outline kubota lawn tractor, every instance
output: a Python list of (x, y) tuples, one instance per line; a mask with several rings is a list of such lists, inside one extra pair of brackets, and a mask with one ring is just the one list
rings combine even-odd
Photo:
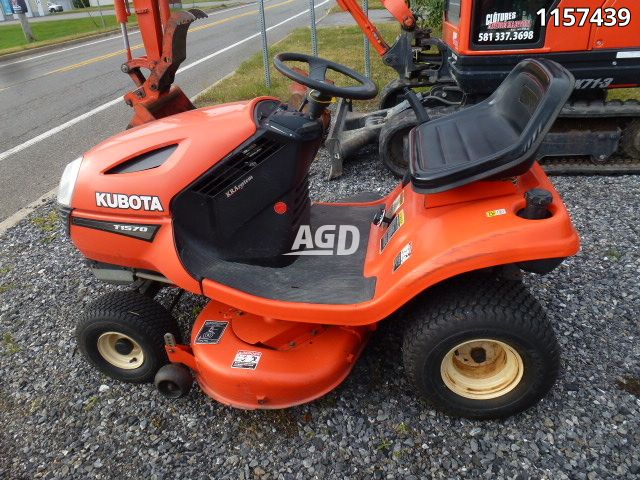
[[(406, 93), (420, 123), (407, 139), (411, 173), (385, 197), (372, 193), (337, 202), (311, 202), (309, 195), (309, 170), (325, 134), (323, 115), (333, 97), (362, 100), (375, 97), (378, 89), (369, 79), (343, 65), (304, 54), (282, 53), (275, 57), (275, 67), (284, 75), (310, 89), (302, 112), (270, 96), (195, 110), (167, 81), (185, 51), (180, 25), (194, 18), (183, 12), (168, 14), (167, 0), (135, 0), (143, 36), (159, 49), (139, 62), (131, 59), (126, 64), (130, 73), (144, 63), (152, 68), (148, 79), (134, 77), (142, 87), (124, 98), (136, 107), (136, 125), (93, 148), (64, 169), (57, 199), (71, 238), (99, 280), (134, 287), (110, 292), (95, 301), (83, 314), (77, 326), (77, 343), (85, 358), (105, 374), (125, 382), (154, 382), (161, 393), (171, 398), (187, 395), (194, 378), (205, 393), (227, 405), (248, 409), (288, 407), (317, 399), (340, 384), (352, 369), (379, 322), (403, 308), (397, 319), (404, 325), (403, 360), (406, 374), (418, 393), (449, 413), (479, 418), (504, 417), (533, 405), (552, 387), (559, 369), (559, 348), (544, 311), (521, 281), (521, 271), (547, 274), (579, 250), (579, 239), (562, 200), (535, 158), (545, 136), (574, 88), (573, 75), (551, 60), (527, 60), (519, 63), (488, 99), (439, 119), (427, 121), (427, 112), (413, 91)], [(184, 339), (171, 313), (153, 298), (160, 288), (201, 295), (209, 299)], [(351, 78), (355, 85), (341, 86), (325, 79), (330, 69)], [(309, 75), (302, 74), (291, 62), (307, 63)]]
[(640, 173), (640, 103), (636, 100), (608, 100), (608, 93), (615, 89), (637, 88), (640, 83), (640, 3), (630, 0), (445, 0), (442, 39), (432, 38), (430, 29), (420, 28), (418, 19), (403, 0), (382, 0), (384, 5), (400, 23), (402, 30), (394, 45), (389, 46), (355, 0), (337, 0), (341, 7), (352, 15), (386, 65), (396, 70), (400, 77), (383, 88), (380, 101), (380, 110), (372, 113), (355, 113), (351, 101), (344, 99), (339, 102), (327, 143), (332, 161), (329, 178), (342, 174), (342, 161), (364, 145), (378, 141), (380, 158), (395, 175), (402, 176), (408, 169), (405, 141), (407, 134), (418, 123), (415, 114), (404, 99), (405, 88), (428, 87), (420, 96), (431, 118), (438, 118), (482, 101), (491, 95), (517, 63), (527, 58), (555, 60), (569, 70), (576, 79), (574, 92), (542, 145), (539, 155), (547, 172), (561, 174), (595, 174)]

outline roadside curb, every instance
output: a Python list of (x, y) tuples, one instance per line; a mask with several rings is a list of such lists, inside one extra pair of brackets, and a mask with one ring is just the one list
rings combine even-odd
[(0, 223), (0, 237), (3, 237), (6, 232), (28, 216), (39, 207), (51, 200), (53, 200), (56, 196), (58, 188), (56, 187), (43, 195), (31, 203), (24, 207), (1, 222)]

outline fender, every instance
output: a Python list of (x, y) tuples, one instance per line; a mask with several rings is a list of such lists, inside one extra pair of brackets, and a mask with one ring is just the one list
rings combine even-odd
[[(406, 221), (381, 253), (380, 242), (385, 230), (372, 225), (364, 274), (377, 277), (375, 297), (370, 301), (349, 305), (323, 305), (276, 301), (254, 296), (208, 279), (202, 281), (203, 293), (211, 298), (224, 298), (227, 305), (267, 318), (314, 323), (360, 326), (373, 324), (387, 317), (403, 305), (435, 284), (462, 274), (500, 265), (515, 264), (532, 260), (568, 257), (578, 252), (580, 247), (579, 237), (571, 222), (569, 215), (560, 197), (540, 166), (536, 163), (530, 171), (520, 177), (518, 181), (478, 182), (441, 194), (421, 195), (414, 192), (410, 184), (403, 186), (404, 199), (402, 206)], [(525, 220), (515, 214), (525, 206), (524, 193), (533, 187), (544, 188), (553, 193), (553, 202), (550, 208), (553, 217), (543, 220)], [(394, 262), (400, 253), (410, 242), (412, 251), (405, 263), (394, 270)], [(401, 190), (397, 189), (379, 204), (390, 211)]]

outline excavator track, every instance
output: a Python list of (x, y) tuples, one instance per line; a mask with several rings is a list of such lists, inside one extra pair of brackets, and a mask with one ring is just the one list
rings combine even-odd
[[(546, 156), (539, 163), (549, 175), (585, 175), (589, 176), (604, 175), (640, 175), (640, 154), (633, 158), (627, 155), (621, 150), (625, 137), (629, 135), (640, 136), (640, 129), (637, 124), (640, 120), (640, 100), (629, 100), (625, 101), (615, 100), (606, 101), (598, 100), (590, 101), (579, 100), (568, 102), (560, 113), (559, 117), (564, 123), (583, 120), (587, 123), (605, 120), (613, 122), (621, 129), (621, 135), (618, 151), (605, 160), (598, 161), (586, 156), (566, 157)], [(428, 109), (431, 118), (438, 118), (456, 112), (461, 106), (448, 106), (446, 107), (436, 107)], [(584, 132), (584, 124), (574, 130)], [(599, 129), (589, 130), (598, 133)]]
[(640, 101), (636, 100), (621, 101), (617, 100), (601, 101), (603, 100), (591, 101), (580, 100), (567, 103), (559, 115), (561, 119), (584, 119), (588, 121), (600, 119), (608, 119), (614, 121), (622, 131), (618, 151), (606, 160), (597, 161), (587, 157), (546, 157), (540, 162), (547, 173), (553, 175), (640, 175), (640, 158), (632, 158), (622, 150), (625, 137), (629, 135), (639, 135), (635, 128), (631, 128), (640, 117)]

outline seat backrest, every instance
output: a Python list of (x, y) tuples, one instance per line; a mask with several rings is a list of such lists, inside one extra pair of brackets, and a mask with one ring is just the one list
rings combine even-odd
[(529, 59), (519, 63), (487, 101), (494, 104), (498, 113), (509, 122), (519, 135), (522, 149), (521, 153), (540, 143), (553, 124), (560, 111), (572, 93), (575, 82), (573, 75), (566, 69), (554, 61), (543, 59), (537, 60)]
[(416, 190), (425, 193), (436, 193), (479, 180), (511, 177), (521, 175), (532, 167), (541, 144), (572, 92), (575, 81), (572, 74), (562, 66), (550, 60), (536, 60), (528, 59), (518, 64), (501, 85), (490, 97), (479, 103), (444, 117), (420, 124), (411, 131), (409, 137), (409, 159), (413, 185)]

